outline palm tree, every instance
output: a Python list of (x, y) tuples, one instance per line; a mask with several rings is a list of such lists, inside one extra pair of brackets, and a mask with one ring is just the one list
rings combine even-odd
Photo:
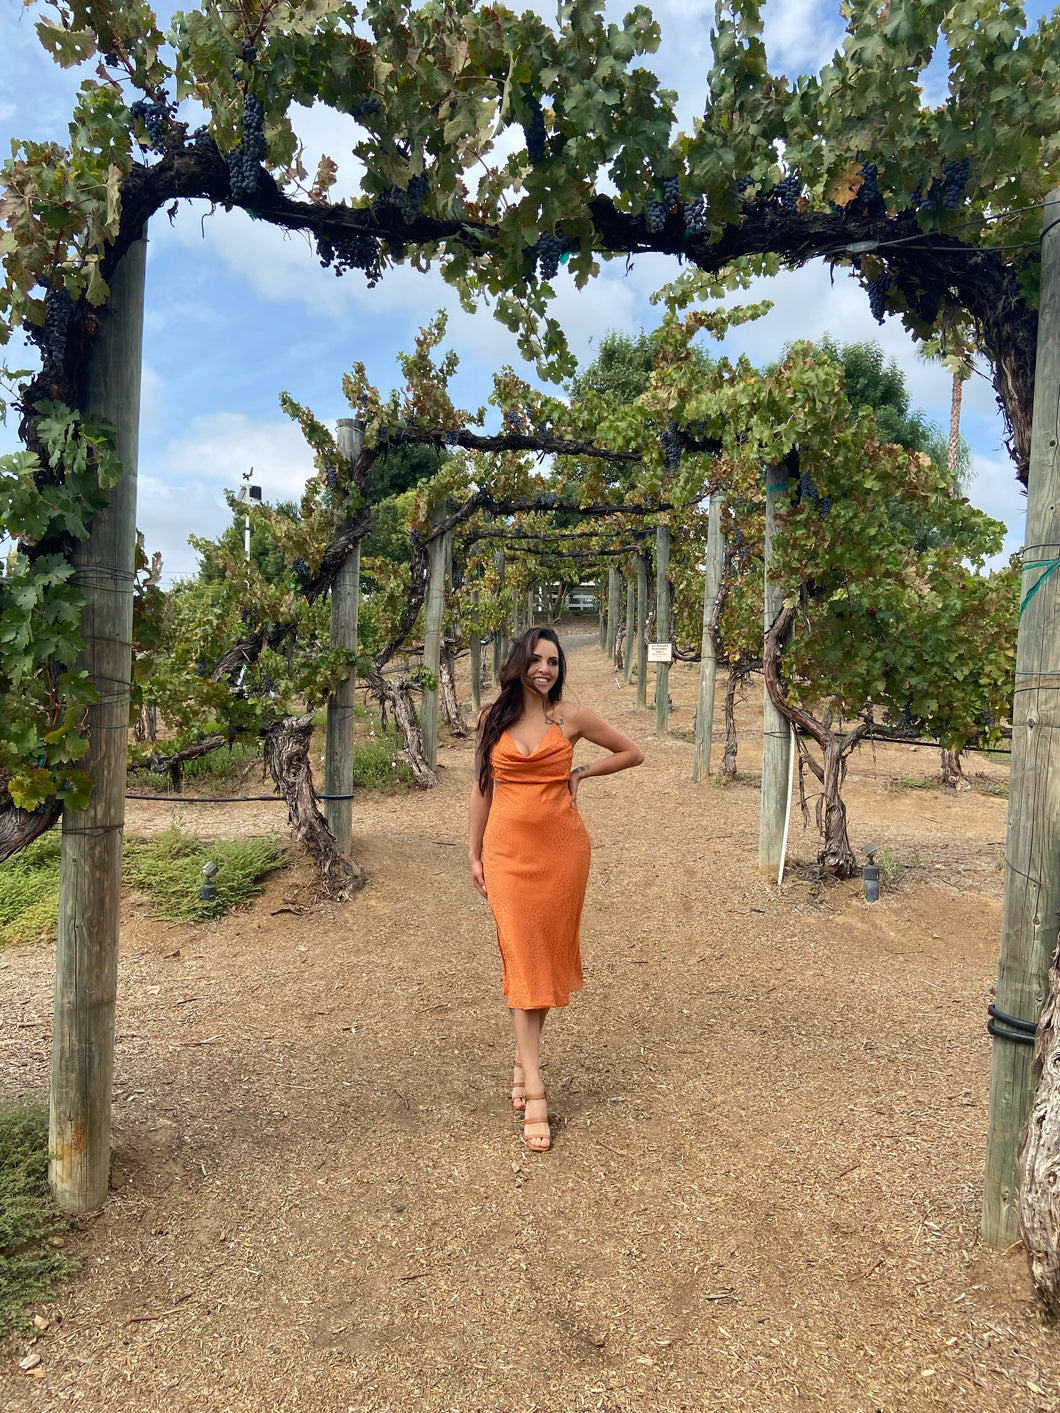
[[(961, 322), (947, 311), (935, 333), (920, 345), (917, 356), (926, 363), (939, 363), (951, 373), (952, 380), (950, 426), (947, 453), (947, 468), (956, 489), (961, 446), (960, 425), (964, 385), (974, 370), (974, 353), (976, 346), (976, 330), (972, 324)], [(959, 752), (941, 748), (942, 784), (956, 790), (971, 788), (964, 775)]]

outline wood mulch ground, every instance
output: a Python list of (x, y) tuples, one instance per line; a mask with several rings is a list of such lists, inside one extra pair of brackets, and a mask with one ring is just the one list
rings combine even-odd
[[(153, 923), (135, 897), (127, 899), (119, 985), (113, 1197), (76, 1237), (85, 1265), (43, 1313), (40, 1374), (0, 1368), (0, 1409), (191, 1413), (345, 1413), (349, 1409), (504, 1413), (704, 1409), (1039, 1413), (1060, 1409), (1060, 1342), (1034, 1308), (1023, 1253), (984, 1251), (977, 1239), (990, 1047), (983, 1023), (996, 968), (1006, 803), (996, 795), (910, 788), (936, 771), (934, 754), (890, 747), (860, 753), (847, 793), (856, 845), (872, 837), (899, 873), (874, 907), (855, 885), (821, 888), (795, 874), (780, 890), (758, 879), (756, 786), (692, 786), (686, 739), (659, 741), (584, 630), (572, 636), (572, 692), (646, 744), (642, 770), (587, 784), (578, 798), (595, 846), (583, 938), (587, 987), (546, 1029), (554, 1151), (528, 1154), (508, 1105), (510, 1039), (489, 912), (468, 884), (464, 835), (471, 748), (447, 746), (440, 788), (358, 800), (356, 855), (373, 871), (370, 887), (344, 908), (320, 903), (304, 864), (274, 876), (254, 907), (201, 928)], [(48, 1078), (53, 948), (41, 944), (3, 953), (0, 1079), (21, 1092), (43, 1092)], [(185, 827), (226, 834), (283, 827), (278, 806), (182, 808)], [(673, 670), (674, 733), (690, 730), (695, 669)], [(756, 769), (756, 691), (745, 704), (741, 769)], [(168, 823), (172, 807), (131, 804), (132, 832)], [(996, 790), (1006, 771), (991, 761), (978, 784)], [(815, 845), (795, 825), (791, 852), (811, 856)]]

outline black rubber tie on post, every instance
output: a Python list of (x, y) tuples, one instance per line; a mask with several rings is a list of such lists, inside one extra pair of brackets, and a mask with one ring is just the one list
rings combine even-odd
[[(1034, 1044), (1038, 1023), (1025, 1021), (1002, 1012), (992, 1003), (987, 1007), (989, 1018), (985, 1026), (989, 1033), (996, 1038), (1008, 1039), (1017, 1043)], [(1012, 1029), (1003, 1029), (995, 1024), (995, 1018), (1006, 1026), (1012, 1027)]]

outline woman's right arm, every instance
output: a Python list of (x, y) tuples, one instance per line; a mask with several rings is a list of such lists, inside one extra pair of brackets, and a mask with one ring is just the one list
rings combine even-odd
[(482, 859), (483, 838), (490, 810), (491, 798), (482, 794), (476, 774), (472, 790), (469, 807), (469, 863), (474, 887), (486, 898), (487, 892), (484, 877)]

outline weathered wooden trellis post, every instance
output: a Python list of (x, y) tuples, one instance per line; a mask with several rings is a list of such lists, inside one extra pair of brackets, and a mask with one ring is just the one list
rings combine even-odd
[[(435, 533), (428, 547), (429, 574), (425, 610), (425, 619), (423, 665), (425, 672), (433, 678), (434, 687), (423, 687), (421, 729), (424, 757), (431, 769), (437, 768), (439, 680), (441, 663), (441, 644), (449, 538), (447, 534)], [(432, 531), (436, 532), (446, 517), (446, 508), (444, 504), (435, 508), (432, 517)]]
[[(791, 760), (791, 735), (788, 721), (773, 704), (767, 690), (763, 687), (763, 746), (760, 809), (759, 870), (761, 877), (777, 880), (782, 852)], [(773, 548), (776, 532), (776, 507), (778, 498), (788, 493), (789, 465), (784, 462), (766, 469), (766, 494), (764, 568), (764, 632), (768, 632), (783, 607), (783, 590), (771, 573)]]
[(79, 399), (80, 410), (105, 417), (114, 425), (122, 475), (92, 525), (89, 538), (74, 551), (74, 579), (84, 594), (82, 630), (85, 645), (76, 667), (87, 670), (99, 696), (88, 712), (88, 751), (81, 763), (95, 783), (86, 809), (63, 811), (50, 1106), (49, 1181), (58, 1205), (67, 1212), (87, 1212), (101, 1207), (109, 1190), (112, 1087), (130, 683), (136, 536), (136, 498), (146, 240), (142, 238), (131, 245), (114, 272), (109, 302), (100, 310), (100, 328), (90, 351)]
[(477, 714), (481, 709), (482, 663), (482, 646), (478, 618), (479, 590), (474, 590), (471, 595), (472, 605), (470, 617), (470, 637), (469, 646), (470, 654), (471, 700), (472, 710)]
[[(1030, 1025), (1038, 1023), (1048, 993), (1050, 966), (1056, 951), (1060, 916), (1060, 603), (1060, 307), (1060, 191), (1056, 189), (1045, 204), (1039, 317), (1021, 609), (1018, 635), (1001, 952), (995, 1005), (999, 1013)], [(1017, 1146), (1039, 1080), (1033, 1045), (1009, 1037), (1019, 1030), (999, 1019), (993, 1049), (981, 1235), (986, 1244), (1002, 1248), (1019, 1239)]]
[[(670, 550), (670, 531), (668, 526), (658, 525), (656, 532), (656, 617), (655, 638), (658, 643), (669, 644), (671, 637), (670, 590), (668, 577)], [(669, 677), (669, 661), (661, 661), (656, 664), (655, 690), (656, 736), (661, 737), (668, 735), (669, 699), (668, 683)]]
[(604, 588), (604, 581), (602, 577), (598, 577), (595, 584), (599, 616), (599, 644), (601, 651), (606, 651), (607, 637), (607, 618), (606, 607), (607, 603)]
[(608, 579), (607, 618), (605, 650), (609, 659), (613, 660), (617, 641), (620, 595), (620, 577), (618, 568), (613, 563), (609, 568)]
[(637, 694), (636, 703), (637, 709), (647, 709), (647, 614), (648, 570), (647, 558), (643, 552), (637, 555)]
[(624, 685), (628, 686), (632, 680), (634, 647), (636, 642), (635, 623), (636, 602), (634, 580), (632, 575), (627, 572), (626, 582), (625, 631), (623, 672), (624, 676)]
[(700, 667), (694, 740), (692, 780), (696, 782), (709, 778), (716, 683), (716, 650), (712, 621), (721, 581), (723, 552), (721, 518), (725, 503), (723, 494), (715, 493), (710, 499), (704, 593)]
[[(503, 628), (498, 628), (493, 635), (493, 679), (495, 685), (499, 685), (501, 668), (506, 656), (505, 634)], [(498, 598), (503, 593), (505, 581), (505, 552), (502, 547), (494, 553), (494, 562), (498, 578)]]
[[(346, 679), (335, 686), (328, 698), (326, 724), (325, 767), (325, 817), (341, 851), (348, 855), (352, 847), (352, 807), (356, 681), (356, 666), (354, 661)], [(359, 541), (346, 558), (332, 586), (330, 610), (330, 644), (357, 654), (361, 547)], [(336, 442), (351, 467), (361, 455), (364, 439), (364, 425), (351, 418), (342, 418), (337, 421)]]

